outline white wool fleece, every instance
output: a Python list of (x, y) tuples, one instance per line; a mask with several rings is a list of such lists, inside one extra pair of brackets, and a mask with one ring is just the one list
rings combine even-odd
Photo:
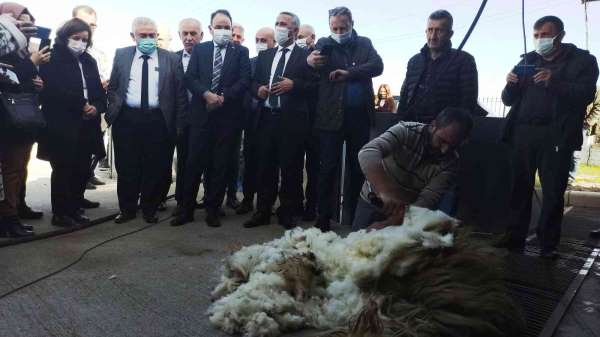
[[(211, 323), (229, 334), (243, 334), (250, 337), (274, 337), (286, 332), (306, 328), (325, 329), (343, 325), (363, 307), (363, 301), (360, 286), (379, 278), (385, 270), (399, 277), (403, 276), (416, 259), (405, 254), (409, 248), (420, 247), (430, 249), (453, 246), (453, 234), (436, 232), (437, 228), (457, 227), (459, 222), (441, 212), (411, 206), (406, 213), (403, 225), (387, 227), (381, 230), (368, 232), (364, 230), (352, 233), (344, 239), (332, 232), (323, 233), (315, 228), (305, 230), (298, 228), (286, 232), (283, 237), (264, 244), (245, 247), (226, 259), (223, 278), (213, 293), (218, 300), (208, 309)], [(313, 253), (321, 277), (315, 277), (310, 289), (306, 289), (309, 296), (299, 301), (286, 291), (286, 281), (278, 272), (278, 265), (290, 257)]]

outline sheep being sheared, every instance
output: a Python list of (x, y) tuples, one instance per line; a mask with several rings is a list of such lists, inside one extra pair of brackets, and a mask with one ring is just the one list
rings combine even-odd
[[(388, 336), (389, 331), (396, 331), (391, 336), (403, 336), (397, 329), (403, 325), (429, 324), (429, 309), (412, 302), (425, 301), (418, 294), (428, 293), (433, 303), (437, 295), (412, 283), (427, 284), (429, 272), (438, 272), (449, 281), (448, 287), (460, 287), (461, 283), (467, 288), (483, 291), (476, 296), (497, 302), (506, 313), (495, 313), (491, 308), (485, 314), (496, 319), (495, 323), (476, 330), (463, 331), (496, 332), (495, 327), (508, 324), (516, 315), (502, 288), (498, 286), (495, 272), (479, 272), (477, 268), (493, 269), (493, 263), (478, 263), (478, 254), (462, 244), (455, 247), (458, 221), (440, 212), (411, 206), (406, 213), (403, 225), (387, 227), (378, 231), (359, 231), (342, 238), (332, 232), (324, 233), (314, 228), (303, 230), (299, 228), (286, 232), (283, 237), (264, 244), (245, 247), (227, 258), (223, 278), (213, 293), (215, 300), (208, 313), (213, 324), (227, 333), (254, 337), (277, 336), (285, 332), (304, 328), (337, 329), (335, 333), (344, 333), (348, 336), (361, 336), (362, 331), (369, 331), (369, 336)], [(483, 277), (476, 277), (480, 288), (462, 279), (465, 268)], [(418, 312), (417, 316), (406, 316), (405, 308), (410, 312)], [(460, 261), (466, 260), (473, 262), (473, 267)], [(485, 288), (488, 281), (497, 286)], [(479, 313), (471, 312), (473, 316), (480, 318)]]

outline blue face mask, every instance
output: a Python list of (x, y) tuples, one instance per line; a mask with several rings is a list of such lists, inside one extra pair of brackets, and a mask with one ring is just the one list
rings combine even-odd
[(137, 40), (137, 47), (141, 53), (147, 55), (151, 54), (156, 50), (157, 46), (157, 42), (155, 39), (151, 38), (141, 38)]

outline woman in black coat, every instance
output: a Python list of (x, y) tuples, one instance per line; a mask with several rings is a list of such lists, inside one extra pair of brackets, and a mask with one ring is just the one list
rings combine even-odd
[(91, 45), (92, 31), (84, 21), (75, 18), (66, 22), (58, 32), (52, 52), (50, 63), (40, 67), (40, 74), (45, 83), (41, 97), (43, 110), (47, 123), (46, 133), (41, 142), (38, 157), (49, 160), (52, 166), (51, 187), (52, 210), (54, 214), (52, 221), (54, 226), (70, 227), (89, 223), (89, 219), (82, 215), (80, 211), (91, 162), (92, 154), (101, 158), (106, 156), (101, 134), (100, 115), (106, 108), (106, 94), (102, 87), (96, 62), (87, 52), (87, 48)]

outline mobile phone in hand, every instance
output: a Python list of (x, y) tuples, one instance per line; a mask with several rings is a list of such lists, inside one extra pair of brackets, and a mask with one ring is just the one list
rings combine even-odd
[(51, 29), (39, 26), (36, 26), (37, 30), (35, 37), (40, 38), (38, 39), (43, 40), (50, 39)]
[(524, 78), (533, 76), (537, 71), (536, 72), (537, 66), (535, 65), (518, 65), (513, 69), (513, 73), (514, 73), (520, 78)]

